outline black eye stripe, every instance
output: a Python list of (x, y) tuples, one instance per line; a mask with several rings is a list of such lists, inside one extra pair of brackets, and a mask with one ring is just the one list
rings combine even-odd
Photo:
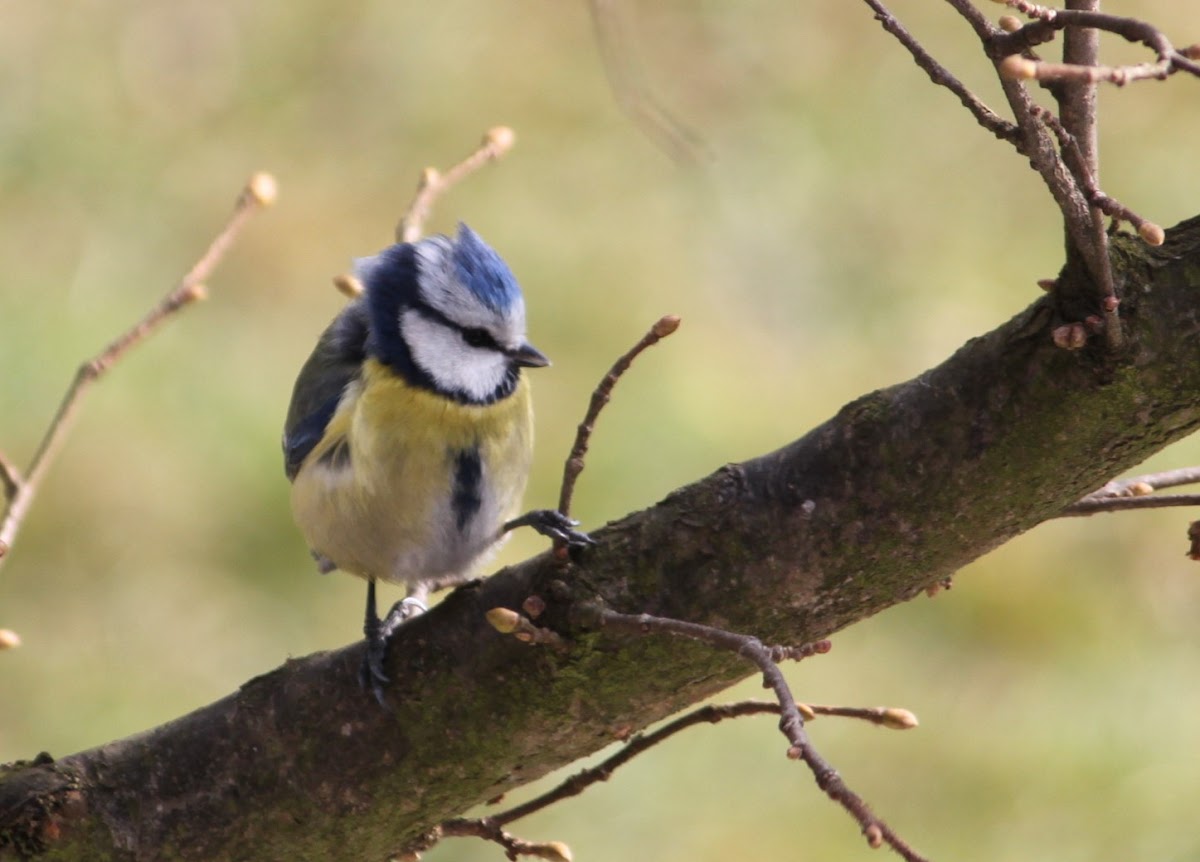
[(413, 310), (425, 317), (459, 333), (466, 344), (473, 347), (489, 349), (500, 351), (500, 347), (493, 336), (487, 330), (476, 327), (464, 327), (452, 320), (439, 310), (424, 302), (417, 302), (412, 305)]

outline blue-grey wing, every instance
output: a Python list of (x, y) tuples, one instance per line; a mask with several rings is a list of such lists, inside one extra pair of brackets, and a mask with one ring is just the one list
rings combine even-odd
[(283, 448), (286, 475), (290, 481), (294, 479), (307, 455), (321, 439), (346, 387), (358, 377), (365, 359), (368, 330), (367, 308), (361, 298), (348, 304), (326, 329), (299, 374), (295, 384), (284, 427)]

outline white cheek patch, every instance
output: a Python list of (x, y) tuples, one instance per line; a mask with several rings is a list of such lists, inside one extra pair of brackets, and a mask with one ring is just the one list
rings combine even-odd
[(472, 347), (466, 344), (458, 332), (409, 309), (401, 315), (401, 330), (415, 363), (432, 378), (439, 389), (463, 392), (474, 401), (484, 401), (491, 397), (507, 378), (509, 361), (505, 356), (490, 349)]

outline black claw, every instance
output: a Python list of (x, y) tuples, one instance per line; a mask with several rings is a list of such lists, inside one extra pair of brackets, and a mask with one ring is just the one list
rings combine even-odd
[(587, 533), (572, 529), (580, 523), (555, 510), (544, 509), (531, 511), (504, 524), (504, 530), (508, 531), (523, 526), (529, 526), (542, 535), (564, 543), (575, 549), (597, 544)]

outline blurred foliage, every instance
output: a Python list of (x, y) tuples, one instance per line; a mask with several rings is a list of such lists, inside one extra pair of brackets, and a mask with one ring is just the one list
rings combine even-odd
[[(704, 137), (715, 158), (699, 167), (672, 163), (620, 113), (604, 78), (585, 5), (541, 0), (446, 0), (440, 3), (191, 0), (31, 4), (0, 0), (0, 370), (0, 449), (25, 462), (75, 368), (160, 296), (201, 252), (251, 170), (273, 170), (283, 189), (277, 207), (257, 219), (210, 283), (212, 296), (131, 355), (94, 391), (0, 578), (0, 624), (21, 632), (25, 647), (0, 655), (0, 760), (76, 750), (140, 730), (210, 701), (290, 657), (358, 638), (363, 585), (346, 576), (317, 577), (290, 520), (277, 440), (294, 373), (341, 300), (328, 283), (352, 258), (385, 245), (423, 165), (452, 163), (497, 122), (518, 130), (518, 148), (440, 203), (432, 228), (467, 220), (507, 258), (526, 288), (532, 339), (556, 364), (537, 374), (539, 453), (528, 501), (551, 504), (573, 427), (599, 374), (663, 312), (682, 315), (682, 331), (639, 361), (602, 418), (576, 500), (587, 526), (651, 504), (677, 485), (789, 441), (864, 391), (911, 377), (1026, 305), (1061, 262), (1060, 220), (1035, 174), (925, 78), (857, 3), (627, 1), (623, 7), (656, 95)], [(1184, 558), (1186, 513), (1169, 511), (1048, 524), (962, 571), (952, 591), (905, 605), (836, 636), (834, 653), (790, 670), (797, 693), (816, 702), (903, 705), (919, 713), (921, 729), (900, 735), (823, 718), (811, 727), (819, 747), (902, 834), (936, 859), (1184, 860), (1200, 856), (1192, 803), (1200, 794), (1198, 700), (1200, 573)], [(578, 798), (517, 827), (526, 838), (567, 840), (581, 859), (869, 858), (860, 835), (784, 751), (770, 718), (694, 730)], [(1194, 143), (1200, 133), (1200, 83), (1185, 79), (1103, 90), (1105, 190), (1166, 226), (1198, 212)], [(968, 28), (944, 5), (897, 0), (894, 10), (985, 98), (1000, 102)], [(1113, 1), (1108, 9), (1159, 21), (1181, 45), (1200, 37), (1188, 3)], [(433, 850), (430, 859), (500, 859), (498, 850), (462, 840)], [(1155, 469), (1200, 461), (1191, 440), (1147, 464)], [(519, 560), (540, 546), (527, 534), (510, 542), (502, 561)], [(1119, 61), (1141, 57), (1105, 39)]]

